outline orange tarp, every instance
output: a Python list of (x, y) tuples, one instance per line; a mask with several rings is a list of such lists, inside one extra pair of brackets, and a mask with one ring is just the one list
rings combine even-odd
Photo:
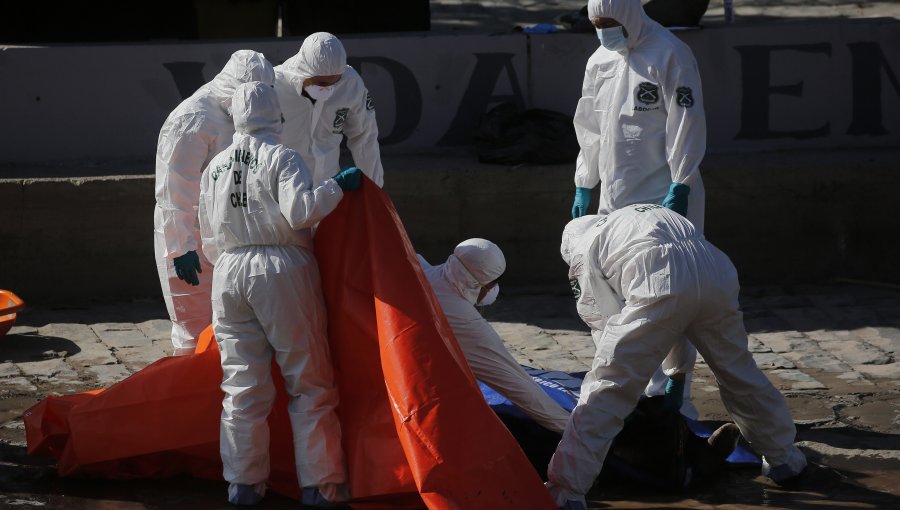
[[(316, 234), (316, 250), (328, 312), (329, 338), (340, 397), (339, 412), (354, 508), (419, 508), (426, 504), (429, 509), (554, 509), (553, 503), (521, 449), (485, 401), (419, 267), (414, 252), (394, 208), (383, 191), (366, 179), (361, 191), (347, 194), (336, 211), (321, 223)], [(61, 397), (49, 397), (27, 411), (25, 418), (29, 454), (56, 456), (60, 474), (114, 478), (157, 477), (183, 474), (221, 480), (218, 438), (222, 396), (220, 359), (208, 329), (193, 356), (164, 358), (106, 390)], [(283, 384), (276, 373), (278, 397), (269, 421), (271, 432), (271, 488), (292, 497), (299, 497)]]

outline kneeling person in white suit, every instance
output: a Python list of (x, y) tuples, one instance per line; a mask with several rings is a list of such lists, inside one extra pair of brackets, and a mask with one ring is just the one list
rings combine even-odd
[(470, 367), (476, 378), (507, 398), (540, 425), (553, 432), (562, 433), (570, 414), (544, 392), (515, 360), (505, 347), (501, 338), (474, 306), (492, 304), (499, 291), (498, 280), (506, 268), (505, 256), (497, 245), (484, 239), (475, 238), (461, 242), (443, 265), (431, 266), (420, 257), (423, 269)]
[[(564, 230), (560, 254), (570, 267), (570, 279), (578, 294), (593, 296), (590, 300), (579, 299), (578, 312), (591, 328), (597, 346), (593, 366), (584, 379), (578, 403), (548, 468), (548, 487), (560, 508), (585, 509), (585, 496), (599, 473), (613, 439), (622, 428), (625, 417), (633, 410), (648, 380), (681, 336), (686, 334), (716, 376), (724, 405), (751, 446), (763, 455), (763, 473), (779, 483), (798, 475), (806, 467), (806, 457), (793, 443), (796, 432), (786, 401), (756, 365), (750, 353), (738, 301), (739, 286), (736, 270), (727, 256), (704, 239), (691, 222), (679, 214), (659, 205), (631, 205), (602, 216), (584, 216), (570, 222)], [(626, 306), (608, 318), (597, 312), (597, 302), (610, 294), (622, 297)]]
[(229, 503), (244, 505), (255, 504), (263, 497), (269, 472), (269, 434), (266, 420), (276, 395), (270, 370), (273, 353), (283, 375), (288, 396), (297, 471), (305, 505), (319, 506), (347, 499), (346, 470), (336, 409), (338, 398), (326, 336), (326, 317), (318, 267), (312, 252), (310, 228), (334, 210), (346, 191), (359, 188), (362, 173), (354, 167), (315, 186), (299, 154), (279, 144), (282, 120), (276, 93), (270, 85), (256, 82), (238, 86), (231, 103), (236, 131), (233, 143), (210, 162), (202, 177), (199, 216), (205, 253), (215, 265), (212, 288), (213, 328), (221, 355), (224, 396), (220, 438), (224, 477), (229, 483)]

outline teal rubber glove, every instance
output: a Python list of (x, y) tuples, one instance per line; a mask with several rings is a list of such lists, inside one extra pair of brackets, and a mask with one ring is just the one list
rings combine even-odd
[(682, 378), (678, 380), (670, 378), (665, 389), (664, 403), (663, 407), (668, 410), (678, 412), (681, 408), (683, 404), (683, 397), (685, 385), (685, 379)]
[(196, 252), (192, 250), (180, 256), (173, 259), (176, 274), (178, 278), (193, 286), (198, 286), (199, 284), (197, 273), (202, 273), (199, 257)]
[(688, 206), (688, 196), (690, 192), (690, 189), (688, 185), (673, 182), (670, 186), (668, 192), (662, 203), (663, 206), (672, 210), (686, 217)]
[(572, 208), (572, 219), (578, 218), (586, 214), (591, 201), (590, 188), (576, 187), (575, 199)]
[(356, 167), (350, 167), (343, 170), (333, 177), (335, 181), (336, 181), (343, 191), (352, 191), (360, 188), (362, 180), (362, 171)]

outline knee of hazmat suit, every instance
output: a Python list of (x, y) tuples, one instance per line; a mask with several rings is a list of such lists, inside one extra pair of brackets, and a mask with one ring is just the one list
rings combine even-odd
[(310, 228), (334, 210), (344, 193), (333, 179), (314, 187), (300, 155), (278, 143), (282, 122), (276, 92), (267, 84), (256, 82), (240, 85), (235, 92), (232, 107), (236, 132), (232, 145), (214, 158), (202, 177), (199, 215), (204, 246), (215, 265), (212, 298), (214, 312), (213, 325), (222, 356), (224, 401), (220, 440), (225, 479), (233, 484), (254, 485), (264, 482), (269, 474), (268, 430), (265, 421), (274, 399), (270, 376), (272, 352), (279, 365), (290, 400), (288, 407), (293, 433), (297, 474), (303, 487), (318, 486), (325, 498), (335, 498), (346, 479), (339, 423), (335, 411), (338, 402), (325, 333), (325, 314), (317, 267), (313, 256)]
[[(230, 112), (232, 96), (238, 84), (254, 81), (261, 81), (270, 85), (274, 83), (274, 69), (262, 54), (251, 50), (240, 50), (233, 53), (221, 72), (211, 81), (204, 85), (172, 111), (160, 129), (156, 157), (156, 209), (154, 213), (154, 236), (155, 256), (164, 297), (173, 325), (172, 339), (177, 350), (191, 351), (198, 334), (211, 322), (209, 297), (212, 269), (202, 251), (197, 218), (201, 174), (211, 159), (231, 143), (234, 127)], [(200, 286), (193, 287), (178, 279), (172, 260), (191, 251), (197, 252), (203, 271), (199, 274)]]
[(356, 166), (379, 186), (384, 185), (374, 101), (358, 73), (346, 64), (347, 54), (340, 40), (330, 33), (319, 32), (310, 35), (304, 40), (298, 53), (275, 68), (276, 76), (276, 88), (286, 121), (281, 143), (301, 153), (316, 183), (328, 179), (339, 171), (340, 143), (344, 136)]
[(574, 183), (576, 187), (591, 188), (601, 185), (598, 213), (604, 214), (632, 204), (661, 204), (673, 183), (686, 186), (691, 190), (686, 216), (702, 231), (703, 227), (704, 197), (699, 167), (706, 150), (706, 126), (699, 70), (690, 48), (666, 29), (645, 15), (640, 0), (590, 0), (588, 4), (589, 17), (616, 20), (622, 27), (596, 28), (601, 32), (613, 31), (624, 35), (624, 40), (612, 50), (601, 45), (586, 62), (581, 98), (576, 107), (574, 124), (581, 151), (577, 161)]

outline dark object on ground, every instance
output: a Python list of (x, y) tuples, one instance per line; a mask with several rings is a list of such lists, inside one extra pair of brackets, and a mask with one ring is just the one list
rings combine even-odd
[(651, 0), (643, 6), (648, 16), (664, 26), (668, 27), (677, 26), (692, 27), (700, 25), (700, 21), (708, 8), (709, 0)]
[[(669, 27), (677, 26), (692, 27), (698, 26), (708, 7), (709, 0), (651, 0), (642, 6), (648, 16), (664, 26)], [(586, 6), (578, 11), (573, 11), (559, 16), (556, 21), (565, 26), (569, 31), (586, 33), (595, 31), (594, 27), (590, 21)]]
[(503, 103), (490, 110), (483, 118), (474, 135), (479, 161), (484, 163), (511, 164), (529, 163), (534, 164), (545, 164), (575, 162), (579, 149), (575, 134), (572, 117), (558, 112), (538, 109), (523, 110), (513, 103)]
[(578, 11), (574, 11), (561, 15), (557, 18), (557, 22), (565, 26), (570, 32), (594, 33), (595, 29), (588, 16), (587, 6), (586, 5)]
[[(635, 413), (629, 416), (623, 429), (614, 441), (599, 479), (600, 484), (614, 483), (622, 477), (659, 490), (676, 491), (713, 480), (725, 470), (726, 460), (741, 437), (735, 424), (727, 424), (719, 428), (708, 440), (692, 434), (681, 414), (663, 409), (664, 397), (650, 397), (641, 400)], [(528, 458), (543, 479), (547, 479), (547, 467), (561, 436), (544, 428), (527, 418), (501, 413), (499, 417), (517, 440)]]

